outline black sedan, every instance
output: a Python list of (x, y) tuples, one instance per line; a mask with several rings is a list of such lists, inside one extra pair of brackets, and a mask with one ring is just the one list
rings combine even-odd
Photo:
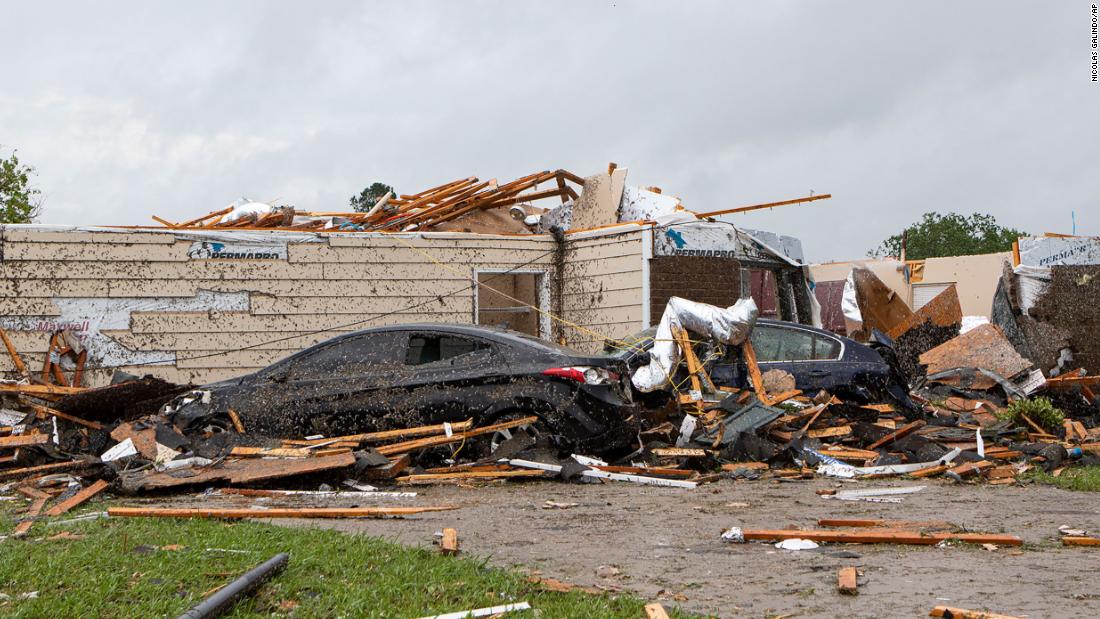
[(520, 333), (496, 328), (443, 324), (410, 324), (367, 329), (322, 342), (247, 376), (207, 385), (176, 401), (172, 419), (183, 428), (194, 428), (233, 409), (251, 432), (274, 437), (335, 436), (473, 419), (475, 426), (528, 415), (538, 415), (543, 430), (562, 444), (580, 449), (599, 447), (603, 451), (628, 444), (633, 435), (630, 425), (634, 412), (625, 361), (604, 356), (590, 356)]
[[(793, 374), (797, 388), (811, 395), (823, 389), (845, 400), (865, 402), (893, 399), (907, 408), (912, 406), (904, 382), (890, 364), (873, 348), (825, 330), (795, 323), (766, 319), (758, 319), (750, 337), (762, 373), (776, 368)], [(710, 359), (706, 366), (715, 385), (741, 388), (749, 387), (748, 373), (739, 346), (716, 351), (704, 350), (705, 345), (700, 344), (696, 351), (702, 359)], [(643, 331), (628, 339), (633, 349), (608, 349), (611, 356), (626, 361), (632, 370), (648, 362), (648, 353), (656, 331), (655, 327)], [(637, 399), (651, 403), (652, 398), (642, 396)]]

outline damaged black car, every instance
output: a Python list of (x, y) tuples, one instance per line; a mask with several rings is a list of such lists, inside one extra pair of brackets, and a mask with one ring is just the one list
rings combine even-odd
[(625, 361), (605, 356), (591, 356), (518, 332), (495, 328), (445, 324), (412, 324), (374, 328), (343, 335), (305, 349), (252, 374), (200, 387), (168, 405), (173, 419), (182, 429), (196, 428), (233, 410), (250, 432), (276, 437), (336, 436), (469, 420), (479, 426), (536, 414), (540, 420), (534, 430), (549, 436), (560, 447), (605, 451), (629, 445), (635, 436), (635, 413)]
[[(750, 337), (761, 371), (783, 370), (793, 375), (797, 389), (810, 395), (824, 390), (843, 399), (859, 402), (873, 402), (885, 398), (892, 399), (907, 409), (917, 408), (908, 397), (905, 382), (895, 368), (874, 348), (825, 330), (790, 322), (758, 318)], [(711, 378), (718, 387), (750, 388), (747, 368), (739, 347), (716, 347), (701, 341), (696, 346), (696, 355), (702, 360)], [(631, 371), (649, 362), (648, 350), (652, 347), (656, 326), (626, 339), (629, 346), (610, 347), (606, 350), (610, 356), (625, 361)], [(668, 393), (663, 391), (653, 394), (634, 393), (635, 399), (655, 407), (654, 398), (668, 398)]]

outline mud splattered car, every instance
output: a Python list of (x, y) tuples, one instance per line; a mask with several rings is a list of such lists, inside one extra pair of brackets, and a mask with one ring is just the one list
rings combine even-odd
[[(889, 399), (896, 401), (907, 409), (915, 407), (908, 397), (905, 382), (887, 359), (889, 351), (880, 352), (869, 346), (824, 330), (789, 322), (765, 319), (758, 319), (750, 337), (761, 371), (779, 369), (792, 373), (797, 388), (810, 395), (824, 390), (840, 397), (858, 402), (868, 402)], [(738, 347), (712, 349), (701, 343), (696, 353), (704, 362), (715, 385), (742, 388), (748, 387), (748, 372)], [(633, 346), (607, 349), (610, 355), (626, 362), (632, 370), (648, 362), (648, 351), (652, 344), (656, 328), (650, 328), (625, 340)], [(635, 393), (635, 398), (652, 406), (656, 405), (653, 398), (667, 398), (667, 392), (648, 394)]]
[(520, 333), (496, 328), (438, 324), (412, 324), (374, 328), (336, 337), (311, 347), (249, 375), (201, 387), (172, 404), (175, 423), (187, 428), (234, 409), (250, 432), (274, 437), (333, 436), (473, 419), (476, 426), (533, 414), (541, 418), (537, 428), (551, 435), (557, 443), (580, 449), (610, 450), (630, 443), (634, 413), (625, 361), (605, 356), (591, 356)]

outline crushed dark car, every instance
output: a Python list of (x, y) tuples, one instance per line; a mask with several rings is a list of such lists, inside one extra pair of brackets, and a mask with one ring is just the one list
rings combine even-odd
[[(783, 370), (793, 375), (797, 388), (810, 395), (824, 390), (846, 400), (870, 403), (885, 398), (893, 399), (907, 409), (916, 408), (907, 395), (907, 386), (894, 366), (885, 357), (872, 347), (821, 329), (795, 323), (758, 318), (750, 337), (761, 371)], [(741, 347), (725, 347), (702, 342), (695, 344), (697, 357), (702, 360), (711, 378), (717, 386), (751, 389), (747, 368), (741, 356)], [(632, 371), (649, 361), (648, 352), (653, 343), (656, 327), (642, 331), (625, 340), (630, 346), (609, 347), (604, 351), (614, 358), (624, 361)], [(666, 391), (645, 394), (635, 391), (634, 399), (651, 407), (660, 405), (659, 400), (669, 398)]]
[(546, 434), (559, 446), (604, 452), (629, 445), (635, 435), (632, 425), (636, 417), (625, 362), (605, 355), (591, 356), (518, 332), (495, 328), (445, 324), (411, 324), (374, 328), (343, 335), (305, 349), (252, 374), (200, 387), (168, 405), (169, 414), (182, 430), (194, 429), (233, 410), (250, 432), (276, 437), (334, 436), (471, 420), (479, 426), (531, 415), (540, 417), (535, 431)]

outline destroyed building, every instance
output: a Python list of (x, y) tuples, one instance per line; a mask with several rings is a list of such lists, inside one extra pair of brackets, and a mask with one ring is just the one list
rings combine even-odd
[[(30, 371), (60, 384), (104, 385), (116, 369), (182, 384), (205, 383), (244, 374), (337, 334), (385, 324), (416, 322), (469, 323), (507, 327), (588, 351), (599, 350), (605, 337), (621, 338), (653, 324), (670, 297), (678, 295), (726, 307), (751, 294), (765, 315), (814, 324), (815, 308), (797, 240), (746, 231), (683, 208), (679, 200), (656, 189), (626, 186), (626, 169), (610, 166), (607, 172), (582, 178), (564, 171), (537, 173), (506, 184), (467, 178), (411, 195), (383, 199), (373, 213), (316, 213), (256, 203), (233, 206), (189, 222), (173, 223), (155, 217), (162, 227), (0, 225), (0, 324)], [(24, 378), (8, 354), (0, 363), (6, 379)]]

